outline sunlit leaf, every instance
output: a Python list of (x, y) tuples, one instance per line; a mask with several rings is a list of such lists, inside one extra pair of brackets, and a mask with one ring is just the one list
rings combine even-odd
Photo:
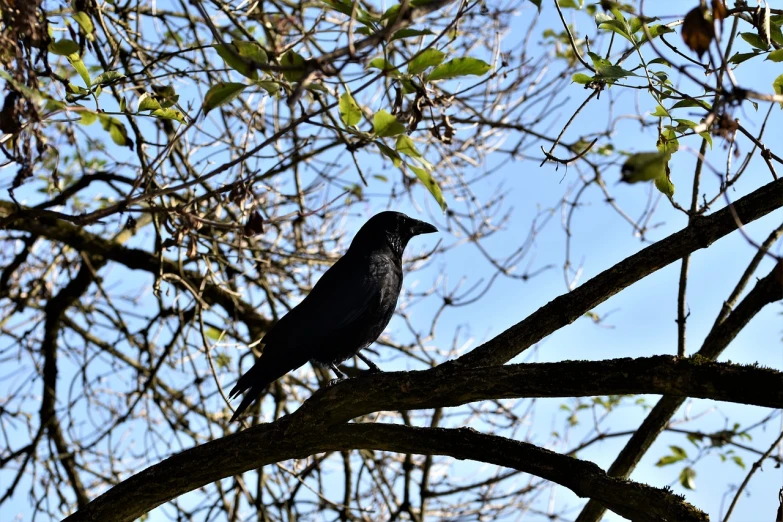
[(427, 170), (410, 165), (408, 166), (416, 175), (421, 182), (422, 182), (432, 195), (440, 206), (444, 212), (448, 206), (445, 200), (442, 192), (439, 186), (432, 176)]
[(186, 123), (185, 115), (181, 112), (172, 108), (166, 108), (164, 109), (159, 109), (155, 110), (150, 113), (152, 116), (164, 119), (169, 119), (178, 121), (182, 123)]
[(403, 134), (398, 137), (396, 144), (396, 150), (400, 153), (416, 159), (422, 159), (423, 157), (419, 151), (417, 150), (413, 141), (409, 136)]
[(675, 189), (674, 185), (668, 175), (664, 174), (665, 175), (655, 178), (654, 183), (655, 187), (662, 193), (671, 199), (673, 197)]
[(373, 68), (378, 69), (391, 76), (396, 77), (400, 76), (399, 72), (395, 66), (382, 57), (377, 57), (370, 61), (367, 68)]
[(92, 86), (90, 75), (85, 65), (81, 59), (77, 54), (70, 54), (67, 59), (72, 66), (80, 76), (88, 88)]
[(643, 152), (634, 154), (626, 160), (621, 169), (622, 181), (628, 183), (633, 183), (653, 180), (661, 176), (665, 176), (666, 166), (669, 156), (669, 154), (658, 152)]
[(480, 76), (485, 74), (491, 69), (491, 65), (477, 58), (465, 57), (451, 60), (435, 68), (427, 77), (427, 81), (431, 82), (441, 80), (449, 79), (462, 76), (471, 75)]
[(398, 121), (396, 117), (384, 110), (379, 110), (373, 117), (373, 130), (378, 137), (386, 137), (395, 136), (405, 132), (406, 128), (402, 123)]
[(65, 56), (69, 56), (73, 54), (77, 54), (79, 51), (79, 45), (72, 40), (68, 39), (62, 39), (55, 42), (54, 41), (49, 44), (48, 49), (51, 53), (58, 55)]
[(99, 114), (98, 116), (104, 129), (109, 133), (111, 138), (115, 144), (122, 146), (126, 146), (133, 151), (134, 143), (129, 137), (125, 125), (120, 120), (104, 114)]
[(115, 81), (125, 77), (125, 75), (119, 72), (115, 71), (107, 71), (102, 73), (92, 80), (93, 85), (107, 85)]
[(156, 110), (162, 108), (159, 102), (155, 99), (153, 95), (145, 92), (140, 96), (138, 105), (137, 112), (148, 110)]
[(682, 486), (687, 489), (691, 490), (695, 489), (695, 480), (696, 472), (693, 468), (689, 467), (684, 467), (679, 476), (679, 481)]
[(575, 83), (585, 85), (590, 83), (594, 81), (593, 77), (583, 73), (577, 73), (572, 76), (572, 81)]
[(446, 55), (440, 50), (433, 48), (428, 48), (417, 55), (408, 63), (407, 72), (410, 74), (418, 74), (424, 71), (429, 67), (438, 65), (442, 63)]
[(755, 33), (749, 32), (744, 32), (739, 34), (741, 38), (752, 46), (763, 51), (769, 49), (769, 44), (763, 41), (759, 35)]
[(339, 107), (341, 119), (346, 126), (356, 126), (361, 121), (362, 115), (362, 111), (360, 107), (356, 102), (350, 93), (347, 91), (339, 98)]
[(395, 167), (399, 167), (402, 162), (401, 156), (393, 149), (384, 144), (381, 140), (374, 141), (378, 147), (383, 155), (390, 159)]
[[(783, 74), (782, 74), (775, 79), (772, 86), (776, 95), (783, 95)], [(778, 102), (780, 103), (780, 107), (783, 108), (783, 102)]]
[(83, 125), (88, 126), (94, 123), (98, 118), (98, 116), (94, 111), (84, 110), (79, 112), (80, 119), (79, 123)]
[(430, 35), (435, 34), (430, 30), (426, 29), (422, 30), (412, 29), (401, 29), (393, 34), (390, 41), (401, 39), (426, 35)]
[(77, 11), (72, 15), (74, 19), (82, 29), (87, 36), (92, 40), (92, 34), (94, 30), (94, 26), (90, 17), (86, 12), (82, 11)]

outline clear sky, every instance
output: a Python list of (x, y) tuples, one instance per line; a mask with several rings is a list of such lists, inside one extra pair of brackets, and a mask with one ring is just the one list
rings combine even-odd
[[(552, 268), (527, 281), (500, 277), (481, 300), (470, 306), (447, 309), (438, 327), (435, 343), (443, 347), (451, 342), (455, 330), (462, 327), (467, 350), (490, 339), (567, 290), (563, 274), (566, 239), (561, 223), (560, 199), (577, 180), (578, 169), (539, 164), (543, 153), (537, 148), (523, 151), (529, 158), (507, 163), (486, 182), (476, 185), (476, 196), (490, 199), (502, 182), (507, 208), (514, 209), (507, 227), (484, 243), (495, 256), (514, 251), (525, 239), (532, 219), (541, 209), (552, 208), (555, 216), (537, 238), (531, 255), (521, 261), (518, 273), (552, 264)], [(677, 353), (676, 309), (679, 262), (649, 276), (593, 310), (606, 318), (598, 325), (585, 317), (552, 335), (520, 357), (525, 361), (595, 360)], [(735, 233), (692, 256), (688, 286), (688, 353), (696, 351), (715, 320), (716, 314), (755, 252), (745, 239)], [(669, 445), (681, 446), (693, 458), (699, 451), (681, 434), (665, 433), (656, 442), (630, 478), (658, 486), (668, 485), (717, 521), (731, 498), (723, 493), (740, 483), (757, 456), (735, 449), (747, 468), (743, 472), (731, 460), (723, 463), (716, 452), (696, 463), (695, 490), (685, 490), (677, 481), (680, 465), (655, 467), (659, 458), (669, 453)], [(585, 195), (572, 223), (571, 260), (582, 267), (582, 283), (645, 246), (596, 188), (590, 188)], [(741, 363), (755, 363), (783, 370), (783, 309), (778, 303), (769, 306), (748, 325), (720, 358)], [(566, 433), (567, 415), (560, 405), (574, 405), (574, 399), (536, 400), (535, 414), (522, 432), (530, 441), (564, 452), (593, 435), (590, 409), (580, 412), (580, 425), (570, 430), (567, 440), (554, 443), (551, 432)], [(641, 92), (614, 87), (586, 107), (563, 139), (571, 143), (583, 134), (604, 130), (612, 101), (614, 114), (635, 113), (637, 104), (650, 122), (656, 104)], [(452, 285), (464, 276), (467, 287), (494, 270), (472, 244), (463, 244), (405, 280), (406, 288), (428, 287), (444, 272)], [(755, 475), (731, 519), (740, 522), (771, 520), (777, 506), (778, 489), (783, 485), (783, 469), (775, 469), (769, 460)], [(767, 409), (693, 399), (677, 413), (676, 418), (704, 415), (698, 424), (688, 425), (707, 432), (731, 427), (734, 421), (748, 427), (773, 412)], [(650, 184), (612, 185), (619, 177), (619, 162), (602, 173), (619, 205), (633, 216), (639, 216), (651, 198), (661, 197)], [(635, 119), (621, 119), (612, 137), (615, 148), (635, 152), (655, 150), (655, 126), (644, 128)], [(781, 64), (751, 60), (736, 71), (739, 83), (770, 93), (773, 79), (783, 72)], [(676, 186), (675, 200), (687, 208), (696, 157), (683, 149), (671, 159), (672, 179)], [(648, 233), (648, 241), (658, 240), (684, 227), (688, 220), (663, 198), (652, 222), (660, 225)], [(763, 161), (756, 154), (747, 173), (729, 195), (733, 200), (771, 180)], [(536, 12), (531, 3), (519, 12), (501, 45), (503, 52), (515, 52)], [(644, 417), (630, 399), (601, 426), (608, 432), (634, 429)], [(555, 134), (589, 93), (574, 83), (561, 95), (569, 101), (556, 109), (550, 134)], [(618, 437), (592, 446), (578, 456), (607, 468), (628, 437)], [(396, 208), (415, 217), (443, 225), (445, 219), (424, 189), (416, 193), (417, 207), (409, 204)], [(540, 36), (546, 28), (562, 28), (552, 3), (546, 1), (530, 44), (545, 53), (550, 47)], [(782, 427), (780, 414), (763, 429), (754, 430), (749, 445), (765, 450)], [(758, 129), (769, 105), (761, 104), (757, 112), (747, 102), (734, 113), (752, 133)], [(112, 275), (133, 294), (151, 283), (144, 275), (111, 267)], [(747, 233), (759, 243), (783, 218), (781, 210), (748, 226)], [(369, 181), (368, 193), (383, 193), (388, 186), (370, 175), (383, 173), (390, 167), (364, 153)], [(783, 128), (779, 107), (774, 107), (765, 135), (769, 146), (777, 147)], [(681, 1), (647, 2), (650, 15), (684, 14)], [(26, 496), (17, 494), (14, 504), (0, 508), (0, 519), (8, 520), (29, 510)], [(565, 11), (579, 34), (595, 35), (595, 24), (586, 15)], [(574, 506), (571, 519), (579, 512), (580, 500), (562, 487), (552, 489), (555, 504)], [(355, 231), (366, 218), (385, 207), (380, 198), (369, 202), (348, 228)], [(420, 368), (412, 361), (393, 359), (380, 347), (381, 366), (387, 369)], [(722, 139), (716, 138), (707, 159), (719, 167), (725, 164), (727, 153)], [(507, 159), (499, 153), (464, 174), (470, 178)], [(431, 248), (437, 239), (431, 236), (413, 239), (408, 255)], [(409, 336), (403, 321), (395, 317), (385, 333), (404, 340)], [(714, 190), (718, 178), (708, 171), (703, 175), (708, 190)], [(142, 233), (133, 241), (150, 249), (152, 236)], [(698, 150), (699, 138), (691, 138), (680, 143)], [(536, 506), (545, 510), (552, 498), (545, 495)], [(767, 259), (756, 274), (764, 276), (772, 263)], [(461, 135), (473, 132), (472, 126), (456, 126)], [(752, 148), (745, 139), (739, 143), (743, 155)], [(681, 46), (680, 34), (670, 34), (669, 41)], [(161, 510), (154, 511), (149, 520), (164, 520)], [(442, 233), (440, 238), (448, 244), (458, 239)], [(523, 520), (546, 520), (530, 513)], [(740, 41), (735, 46), (741, 52), (749, 45)], [(658, 397), (648, 396), (645, 401), (652, 406)], [(609, 512), (605, 520), (622, 520)], [(457, 469), (470, 473), (463, 462)], [(638, 63), (631, 57), (625, 65)]]

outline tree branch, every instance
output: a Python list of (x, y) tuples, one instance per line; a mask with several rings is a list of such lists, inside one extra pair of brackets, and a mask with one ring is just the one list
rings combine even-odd
[[(672, 393), (774, 406), (783, 402), (783, 374), (774, 370), (661, 356), (648, 358), (601, 361), (511, 365), (495, 367), (467, 368), (447, 364), (430, 370), (413, 372), (395, 372), (357, 377), (321, 390), (315, 394), (296, 412), (274, 423), (261, 425), (182, 452), (132, 477), (95, 499), (87, 508), (74, 514), (68, 521), (99, 520), (130, 520), (177, 496), (214, 481), (271, 463), (292, 458), (301, 458), (321, 452), (368, 448), (408, 453), (449, 455), (515, 468), (564, 485), (580, 495), (594, 498), (621, 514), (635, 513), (636, 520), (648, 520), (634, 510), (648, 501), (663, 506), (654, 488), (607, 478), (597, 466), (526, 444), (468, 430), (432, 430), (412, 429), (405, 437), (388, 435), (391, 427), (369, 426), (360, 436), (354, 435), (361, 425), (343, 423), (370, 412), (455, 406), (483, 399), (529, 397), (560, 397), (648, 393)], [(667, 493), (667, 506), (684, 504)], [(684, 516), (678, 520), (700, 520)], [(506, 455), (513, 446), (515, 453)]]
[(445, 455), (461, 459), (470, 459), (513, 468), (538, 475), (563, 485), (579, 495), (598, 498), (620, 514), (644, 522), (660, 521), (665, 515), (679, 521), (707, 521), (706, 515), (667, 491), (628, 481), (609, 477), (595, 464), (555, 453), (532, 445), (497, 436), (482, 434), (468, 428), (453, 429), (425, 428), (378, 424), (348, 424), (326, 429), (309, 429), (301, 425), (294, 427), (290, 416), (274, 423), (261, 425), (202, 445), (173, 456), (128, 479), (99, 497), (87, 507), (66, 518), (64, 522), (84, 522), (91, 521), (112, 522), (129, 521), (172, 498), (220, 479), (275, 462), (330, 451), (345, 451), (353, 449), (368, 449), (403, 453)]
[[(161, 271), (161, 260), (155, 255), (140, 249), (126, 247), (116, 241), (107, 240), (86, 231), (81, 227), (60, 219), (49, 217), (19, 217), (15, 219), (16, 207), (13, 203), (0, 200), (0, 218), (9, 218), (5, 228), (30, 232), (53, 241), (58, 241), (86, 254), (99, 256), (126, 266), (131, 269), (142, 270), (157, 276)], [(241, 321), (247, 326), (252, 337), (257, 339), (269, 326), (270, 322), (256, 311), (253, 306), (214, 284), (205, 284), (201, 297), (208, 304), (221, 306), (229, 316)], [(179, 275), (194, 288), (201, 288), (203, 277), (195, 272), (182, 269), (174, 262), (162, 257), (162, 273), (173, 273)], [(181, 279), (169, 279), (171, 283), (185, 290), (190, 291)]]
[[(733, 339), (764, 306), (783, 298), (783, 263), (779, 262), (766, 277), (760, 280), (729, 316), (721, 323), (715, 326), (705, 340), (701, 348), (693, 358), (716, 359)], [(660, 433), (665, 429), (671, 418), (684, 402), (684, 397), (664, 396), (658, 402), (626, 444), (608, 470), (611, 476), (628, 477)], [(577, 522), (595, 522), (601, 519), (605, 509), (600, 503), (589, 501), (577, 518)], [(775, 407), (779, 408), (783, 402), (779, 401)]]
[[(625, 259), (569, 293), (559, 296), (501, 334), (458, 359), (461, 364), (473, 366), (489, 366), (505, 363), (548, 335), (569, 324), (623, 289), (690, 253), (708, 246), (738, 228), (737, 220), (733, 217), (731, 207), (726, 207), (709, 216), (694, 218), (689, 226)], [(741, 224), (748, 224), (783, 206), (783, 178), (770, 183), (736, 201), (733, 206)]]

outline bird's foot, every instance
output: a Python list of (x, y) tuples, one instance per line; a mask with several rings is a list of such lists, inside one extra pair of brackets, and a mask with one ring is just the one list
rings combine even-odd
[(327, 382), (326, 387), (330, 387), (347, 379), (347, 377), (338, 377)]

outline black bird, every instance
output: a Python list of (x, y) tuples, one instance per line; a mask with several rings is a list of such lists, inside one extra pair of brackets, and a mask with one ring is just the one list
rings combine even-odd
[(372, 371), (380, 371), (378, 367), (359, 352), (374, 342), (387, 326), (394, 312), (402, 284), (402, 254), (409, 240), (415, 235), (438, 232), (433, 225), (409, 217), (402, 213), (387, 211), (373, 216), (357, 233), (345, 255), (326, 271), (304, 300), (278, 321), (266, 334), (262, 340), (264, 347), (261, 357), (249, 371), (242, 375), (230, 393), (229, 399), (247, 392), (231, 419), (236, 420), (253, 401), (257, 399), (268, 385), (287, 373), (311, 361), (315, 364), (329, 367), (341, 378), (346, 378), (336, 365), (355, 354), (368, 365)]

